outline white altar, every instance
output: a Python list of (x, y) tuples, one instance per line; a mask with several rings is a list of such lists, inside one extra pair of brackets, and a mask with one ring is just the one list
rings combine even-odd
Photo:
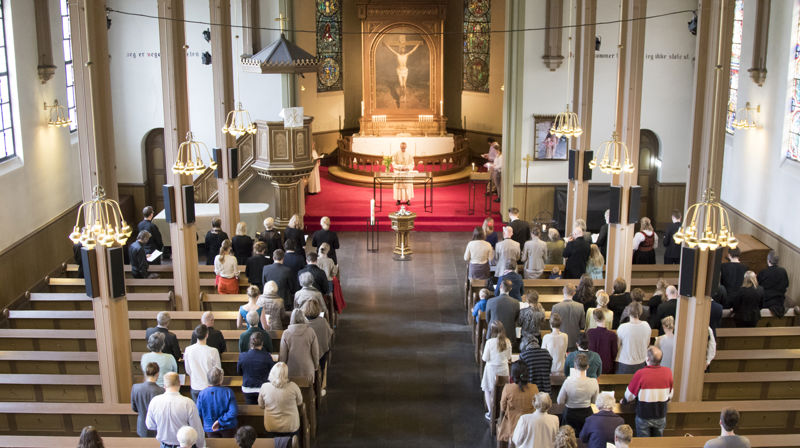
[[(263, 203), (240, 203), (240, 221), (246, 222), (248, 234), (252, 237), (255, 233), (263, 230), (263, 221), (268, 215), (269, 204)], [(195, 223), (198, 240), (198, 244), (203, 243), (206, 234), (211, 228), (211, 220), (220, 215), (218, 203), (195, 203)], [(163, 242), (165, 246), (171, 246), (171, 235), (169, 225), (166, 221), (164, 209), (153, 218), (153, 223), (157, 225), (162, 235)], [(233, 237), (233, 233), (228, 236)]]
[(406, 151), (413, 156), (430, 156), (444, 154), (453, 152), (455, 147), (453, 135), (449, 134), (444, 136), (409, 136), (405, 137), (397, 136), (353, 136), (351, 151), (355, 153), (369, 155), (390, 155), (399, 150), (401, 142), (405, 142), (408, 145)]

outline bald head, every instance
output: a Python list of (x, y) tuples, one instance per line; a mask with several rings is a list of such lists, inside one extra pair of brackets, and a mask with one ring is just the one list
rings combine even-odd
[(513, 233), (513, 228), (509, 226), (504, 226), (503, 229), (503, 235), (505, 239), (509, 239), (512, 237)]
[(662, 351), (658, 347), (650, 346), (648, 348), (646, 360), (648, 365), (653, 366), (657, 366), (661, 363), (663, 355)]
[(201, 323), (207, 326), (208, 327), (213, 327), (214, 325), (215, 319), (213, 313), (209, 311), (202, 313), (201, 319)]
[(671, 285), (667, 287), (666, 292), (667, 297), (669, 300), (673, 300), (678, 298), (678, 291), (676, 287)]

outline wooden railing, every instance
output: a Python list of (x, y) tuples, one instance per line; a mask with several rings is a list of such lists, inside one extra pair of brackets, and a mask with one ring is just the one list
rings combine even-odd
[[(471, 159), (470, 151), (464, 136), (454, 135), (455, 145), (454, 151), (450, 153), (427, 156), (418, 156), (414, 157), (417, 170), (421, 172), (432, 172), (434, 177), (443, 176), (457, 172), (469, 165)], [(387, 170), (383, 164), (383, 155), (371, 155), (351, 152), (352, 137), (347, 136), (338, 141), (338, 166), (345, 171), (356, 174), (371, 175), (377, 172), (383, 172)]]
[[(252, 165), (254, 161), (254, 135), (246, 134), (237, 140), (237, 145), (239, 149), (239, 174), (238, 178), (240, 191), (244, 188), (257, 177)], [(207, 169), (204, 173), (197, 177), (193, 182), (195, 191), (195, 202), (200, 203), (209, 203), (218, 201), (218, 187), (217, 178), (213, 170)]]

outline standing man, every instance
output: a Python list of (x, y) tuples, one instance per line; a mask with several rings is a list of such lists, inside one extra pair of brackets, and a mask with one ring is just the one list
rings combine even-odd
[(658, 322), (659, 335), (663, 335), (664, 333), (661, 322), (665, 317), (669, 316), (676, 317), (677, 307), (678, 290), (675, 286), (669, 285), (666, 290), (667, 301), (660, 304), (657, 309), (654, 322)]
[[(214, 328), (215, 318), (212, 312), (206, 310), (201, 317), (201, 323), (208, 328), (208, 335), (206, 341), (207, 345), (211, 347), (216, 348), (220, 356), (226, 351), (226, 343), (223, 335), (221, 331)], [(197, 341), (197, 335), (193, 332), (191, 339), (191, 344), (195, 344)]]
[(662, 353), (659, 348), (652, 346), (647, 349), (647, 366), (637, 371), (630, 382), (620, 403), (625, 404), (636, 400), (636, 411), (635, 424), (637, 437), (661, 437), (666, 424), (667, 404), (673, 396), (673, 377), (670, 368), (660, 366)]
[(184, 361), (186, 374), (189, 375), (191, 382), (191, 392), (192, 398), (195, 402), (199, 394), (202, 390), (209, 386), (208, 374), (213, 367), (217, 367), (221, 368), (221, 364), (219, 352), (214, 348), (207, 345), (208, 329), (206, 325), (202, 324), (195, 328), (194, 333), (197, 338), (197, 342), (187, 347), (184, 354)]
[(151, 327), (146, 329), (145, 341), (149, 340), (150, 336), (156, 332), (164, 334), (164, 341), (165, 345), (161, 352), (171, 354), (174, 358), (177, 364), (182, 358), (181, 352), (177, 337), (176, 335), (168, 330), (168, 327), (171, 321), (171, 317), (169, 313), (165, 311), (162, 311), (157, 314), (157, 327)]
[(129, 256), (131, 264), (131, 270), (133, 278), (158, 278), (158, 273), (149, 273), (149, 264), (147, 260), (146, 247), (151, 237), (150, 233), (145, 230), (141, 230), (137, 236), (137, 240), (129, 246)]
[[(146, 206), (143, 210), (143, 220), (138, 223), (138, 231), (148, 231), (151, 235), (149, 242), (145, 246), (145, 251), (147, 255), (149, 255), (156, 250), (163, 251), (164, 249), (162, 237), (158, 228), (152, 221), (155, 215), (153, 206)], [(161, 257), (157, 257), (151, 264), (161, 264)]]
[(196, 405), (191, 399), (180, 394), (180, 382), (178, 374), (173, 371), (164, 375), (164, 381), (166, 392), (153, 398), (148, 407), (146, 418), (146, 425), (148, 429), (157, 431), (156, 436), (162, 447), (180, 447), (177, 435), (179, 429), (185, 426), (190, 426), (197, 431), (196, 447), (205, 447), (204, 429)]
[(131, 391), (131, 404), (132, 410), (138, 414), (137, 421), (137, 436), (144, 438), (152, 437), (156, 436), (156, 432), (147, 429), (146, 420), (150, 401), (156, 396), (164, 393), (165, 389), (156, 384), (160, 370), (158, 364), (154, 362), (149, 362), (144, 370), (145, 376), (145, 382), (134, 384)]
[(560, 330), (568, 335), (568, 342), (567, 351), (570, 352), (576, 350), (579, 333), (585, 328), (586, 317), (584, 309), (582, 304), (573, 300), (576, 290), (574, 285), (570, 284), (563, 287), (563, 301), (553, 306), (551, 313), (558, 313), (562, 319)]
[(540, 239), (541, 231), (538, 227), (534, 227), (531, 232), (531, 239), (525, 243), (522, 250), (521, 259), (524, 265), (524, 278), (529, 279), (538, 279), (543, 273), (547, 257), (547, 246), (545, 242)]
[(520, 248), (524, 247), (526, 242), (531, 239), (531, 232), (529, 224), (525, 221), (519, 219), (519, 209), (515, 207), (511, 207), (508, 211), (509, 217), (509, 226), (511, 226), (513, 230), (513, 234), (511, 238), (520, 244)]
[(293, 299), (295, 292), (300, 289), (299, 283), (296, 275), (294, 275), (291, 269), (283, 264), (285, 254), (282, 249), (278, 249), (273, 252), (273, 257), (274, 263), (264, 267), (262, 273), (262, 284), (266, 285), (270, 281), (274, 281), (278, 287), (278, 295), (282, 297), (287, 310), (293, 309)]
[(563, 251), (563, 256), (566, 260), (563, 274), (563, 278), (568, 279), (578, 279), (585, 273), (587, 261), (589, 257), (591, 248), (590, 242), (586, 241), (584, 237), (584, 231), (579, 227), (575, 227)]
[(741, 287), (744, 279), (744, 275), (749, 269), (747, 266), (740, 262), (739, 258), (742, 251), (738, 248), (728, 249), (727, 257), (729, 261), (728, 263), (722, 263), (720, 269), (720, 284), (725, 287), (727, 298), (726, 303), (730, 303), (730, 299), (736, 295)]
[(495, 274), (496, 277), (500, 277), (506, 267), (510, 264), (512, 269), (516, 271), (517, 262), (521, 255), (521, 246), (516, 240), (512, 239), (513, 232), (513, 228), (509, 226), (505, 226), (503, 229), (503, 235), (504, 239), (496, 244), (493, 263), (496, 267)]
[(304, 272), (308, 272), (312, 274), (314, 281), (314, 286), (324, 295), (331, 293), (326, 273), (317, 265), (318, 257), (317, 253), (313, 252), (309, 252), (306, 256), (306, 266), (298, 272), (298, 278)]
[[(510, 279), (500, 283), (500, 295), (496, 297), (489, 299), (486, 305), (486, 320), (489, 325), (496, 319), (503, 323), (507, 336), (514, 348), (519, 347), (516, 343), (516, 323), (519, 317), (520, 305), (520, 301), (508, 296), (512, 286)], [(488, 331), (486, 335), (487, 340), (491, 337)]]
[[(392, 157), (392, 166), (396, 175), (399, 173), (404, 174), (414, 169), (415, 166), (413, 157), (409, 154), (406, 151), (407, 146), (405, 142), (400, 143), (400, 150), (394, 153)], [(394, 198), (398, 206), (402, 202), (404, 202), (408, 205), (410, 205), (410, 199), (414, 197), (413, 183), (401, 182), (395, 182), (393, 188)]]
[(668, 227), (665, 233), (664, 244), (665, 249), (664, 258), (664, 264), (680, 264), (681, 248), (681, 244), (676, 243), (673, 238), (675, 233), (680, 229), (681, 225), (682, 215), (681, 211), (674, 209), (671, 214), (672, 223)]

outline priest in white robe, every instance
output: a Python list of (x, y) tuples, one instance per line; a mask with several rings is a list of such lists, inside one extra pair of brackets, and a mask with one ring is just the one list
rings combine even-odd
[[(400, 150), (394, 153), (392, 157), (392, 166), (395, 173), (401, 176), (414, 169), (415, 166), (413, 157), (406, 151), (407, 146), (405, 142), (400, 143)], [(398, 206), (402, 201), (410, 206), (410, 200), (414, 195), (413, 183), (409, 182), (395, 182), (393, 187), (394, 197)]]

